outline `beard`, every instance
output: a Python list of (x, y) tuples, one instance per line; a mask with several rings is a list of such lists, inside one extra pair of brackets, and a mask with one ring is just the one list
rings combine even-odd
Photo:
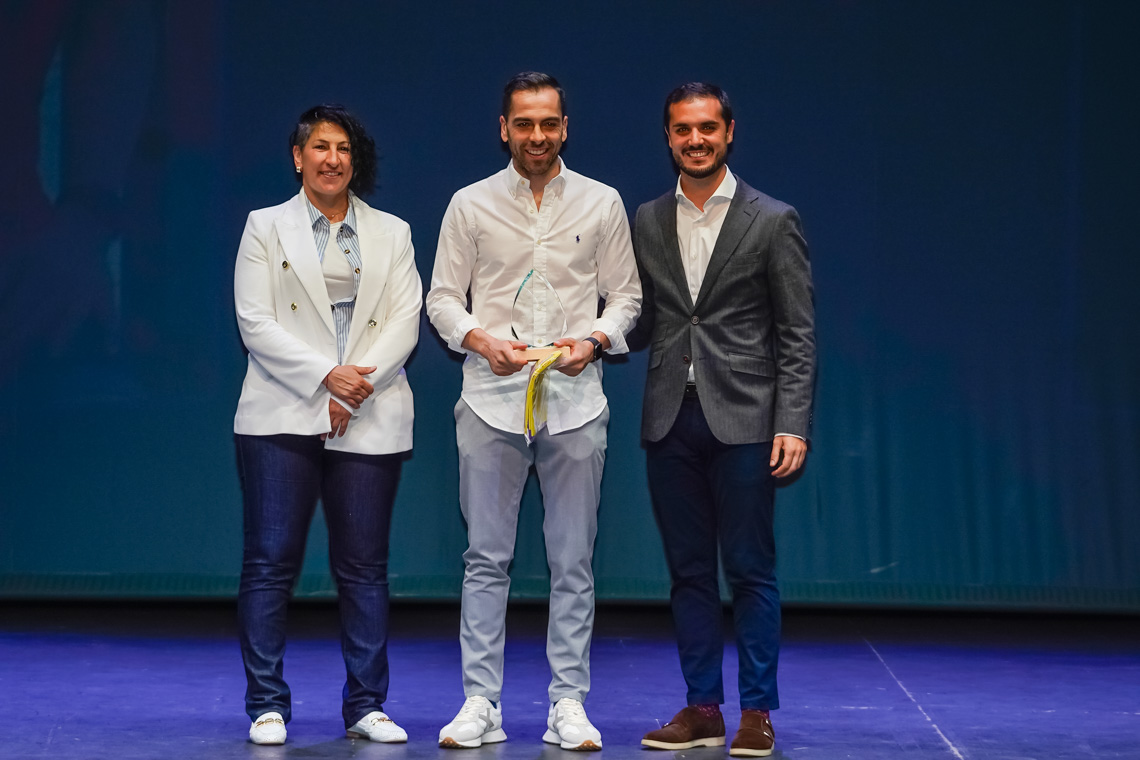
[(510, 143), (510, 150), (517, 164), (526, 169), (526, 173), (535, 176), (546, 174), (555, 164), (559, 156), (562, 143), (550, 142), (547, 154), (542, 157), (535, 157), (526, 152), (526, 145)]
[(677, 166), (679, 171), (695, 179), (702, 179), (714, 175), (725, 165), (726, 161), (727, 152), (717, 154), (714, 153), (712, 162), (708, 166), (700, 168), (688, 168), (683, 161), (683, 154), (679, 156), (675, 154), (673, 158)]

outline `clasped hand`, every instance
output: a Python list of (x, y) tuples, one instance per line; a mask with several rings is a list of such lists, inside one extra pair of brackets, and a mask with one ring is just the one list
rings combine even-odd
[[(376, 367), (364, 367), (353, 365), (338, 365), (326, 375), (322, 383), (332, 394), (356, 410), (372, 393), (375, 387), (363, 377), (375, 371)], [(344, 436), (352, 413), (335, 399), (329, 399), (330, 432), (320, 435), (321, 440)]]
[(344, 436), (346, 432), (348, 424), (352, 416), (348, 409), (334, 399), (329, 399), (330, 432), (319, 435), (322, 441), (340, 436)]
[(374, 386), (363, 378), (376, 370), (376, 366), (364, 367), (353, 365), (338, 365), (328, 373), (322, 383), (331, 393), (344, 401), (354, 409), (359, 409), (361, 404), (372, 394)]

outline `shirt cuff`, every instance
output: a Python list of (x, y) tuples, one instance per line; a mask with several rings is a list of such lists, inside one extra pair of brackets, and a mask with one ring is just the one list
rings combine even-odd
[(463, 318), (460, 319), (455, 329), (449, 338), (448, 345), (451, 350), (461, 353), (465, 353), (466, 349), (462, 345), (464, 340), (468, 333), (475, 329), (481, 328), (481, 324), (477, 318), (470, 314), (466, 314)]
[(629, 349), (626, 340), (624, 333), (611, 320), (600, 317), (594, 320), (591, 332), (601, 332), (606, 335), (610, 343), (610, 347), (605, 352), (612, 355), (627, 353)]
[(783, 436), (792, 437), (806, 442), (805, 438), (801, 436), (789, 433), (776, 433), (775, 436)]

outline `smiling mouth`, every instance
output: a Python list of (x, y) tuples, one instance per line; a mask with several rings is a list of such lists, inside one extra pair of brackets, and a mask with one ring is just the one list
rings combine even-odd
[(544, 155), (548, 152), (548, 148), (534, 149), (536, 148), (526, 148), (525, 151), (528, 155), (539, 157)]
[(685, 151), (685, 155), (691, 158), (698, 159), (707, 157), (711, 155), (711, 151), (702, 149), (700, 150), (691, 150)]

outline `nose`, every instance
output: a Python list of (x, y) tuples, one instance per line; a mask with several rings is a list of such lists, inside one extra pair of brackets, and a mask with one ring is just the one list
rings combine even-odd
[(529, 137), (531, 142), (539, 143), (545, 141), (545, 135), (538, 123), (535, 124)]

